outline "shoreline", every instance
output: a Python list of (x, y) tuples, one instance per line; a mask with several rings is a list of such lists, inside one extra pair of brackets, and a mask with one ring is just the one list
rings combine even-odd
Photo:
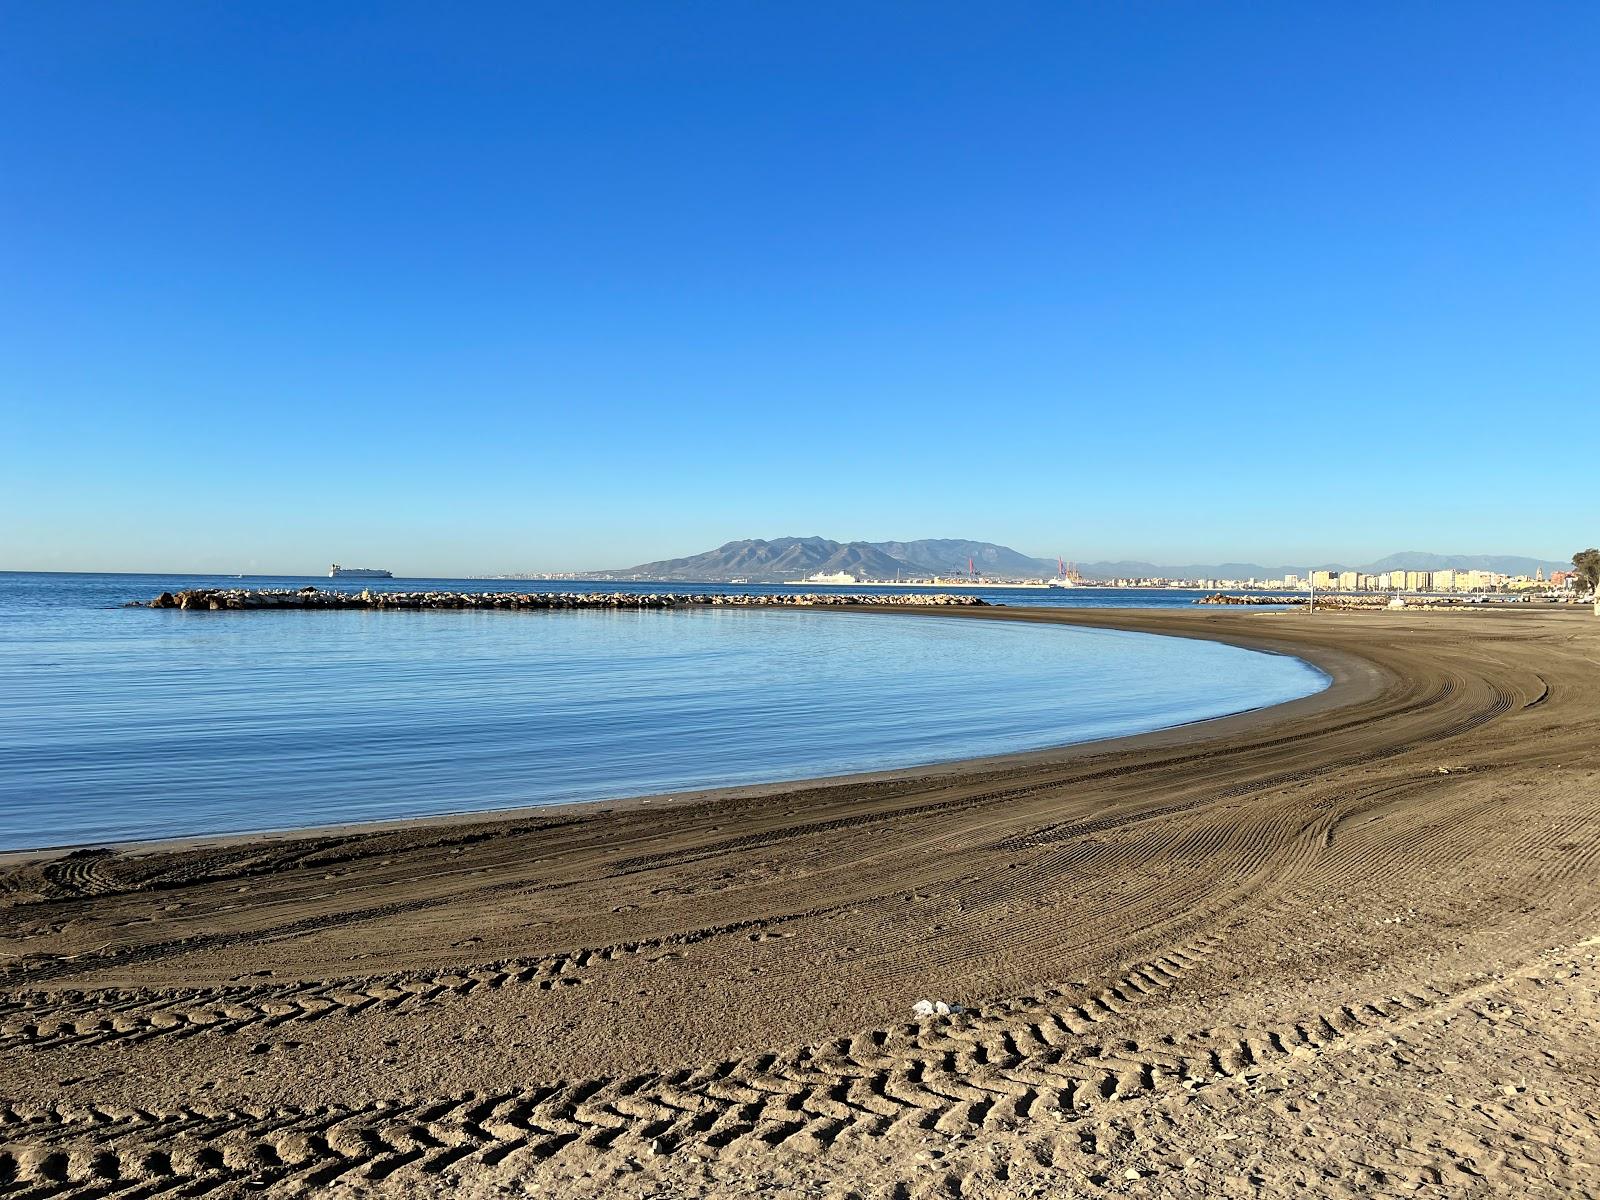
[[(747, 799), (814, 788), (893, 782), (1060, 762), (1096, 753), (1134, 751), (1152, 746), (1180, 744), (1192, 737), (1225, 736), (1269, 719), (1269, 715), (1324, 697), (1334, 707), (1360, 698), (1358, 677), (1370, 683), (1371, 664), (1358, 664), (1328, 648), (1304, 652), (1234, 631), (1202, 640), (1293, 658), (1326, 676), (1328, 685), (1306, 696), (1137, 733), (1010, 752), (827, 775), (793, 777), (739, 785), (687, 788), (585, 800), (248, 830), (187, 833), (160, 837), (105, 840), (0, 850), (0, 868), (45, 862), (88, 850), (133, 854), (400, 831), (412, 826), (453, 826), (499, 820), (559, 816), (567, 811)], [(819, 605), (815, 609), (793, 604), (771, 604), (771, 612), (890, 613), (901, 617), (984, 617), (1176, 637), (1117, 624), (1117, 615), (1165, 611), (1148, 609), (1029, 609), (1015, 606)], [(1107, 614), (1110, 620), (1073, 620), (1071, 614)], [(1164, 736), (1183, 731), (1179, 744)], [(1286, 716), (1311, 709), (1294, 707)]]
[[(1600, 624), (1585, 613), (1299, 613), (993, 609), (947, 618), (1056, 621), (1233, 642), (1309, 660), (1335, 676), (1327, 690), (1282, 705), (1118, 740), (869, 777), (420, 821), (353, 832), (228, 839), (0, 866), (0, 1178), (30, 1194), (172, 1191), (223, 1200), (242, 1195), (673, 1196), (812, 1194), (873, 1200), (963, 1193), (991, 1199), (1085, 1192), (1290, 1195), (1325, 1190), (1438, 1194), (1441, 1181), (1480, 1177), (1491, 1194), (1584, 1194), (1600, 1148), (1600, 748), (1595, 740)], [(919, 999), (952, 1011), (919, 1018)]]

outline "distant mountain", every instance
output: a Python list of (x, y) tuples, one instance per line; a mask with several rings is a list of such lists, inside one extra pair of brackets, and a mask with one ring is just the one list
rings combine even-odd
[[(1002, 578), (1046, 578), (1056, 574), (1056, 559), (1032, 557), (1004, 545), (960, 539), (841, 543), (821, 536), (739, 540), (693, 556), (645, 563), (631, 568), (587, 573), (592, 579), (641, 579), (690, 582), (721, 582), (736, 578), (763, 583), (803, 579), (813, 574), (846, 572), (860, 578), (884, 579), (965, 573), (969, 558), (980, 575)], [(1108, 561), (1077, 564), (1082, 577), (1090, 579), (1153, 577), (1197, 579), (1266, 579), (1305, 573), (1308, 569), (1355, 570), (1375, 574), (1393, 570), (1476, 569), (1521, 575), (1566, 568), (1568, 563), (1509, 555), (1446, 555), (1407, 550), (1367, 564), (1320, 562), (1269, 566), (1242, 562), (1166, 565), (1143, 561)]]
[(757, 582), (778, 582), (802, 578), (815, 573), (847, 572), (859, 577), (892, 578), (898, 573), (916, 573), (909, 563), (891, 556), (870, 543), (841, 543), (818, 537), (791, 537), (768, 540), (756, 539), (729, 542), (716, 549), (687, 557), (646, 563), (625, 570), (595, 573), (594, 578), (636, 577), (650, 579), (688, 581), (725, 581), (736, 577)]
[(1010, 577), (1025, 577), (1056, 574), (1058, 564), (1054, 558), (1034, 558), (1002, 545), (958, 539), (924, 539), (916, 541), (872, 543), (878, 550), (917, 567), (925, 573), (947, 575), (966, 571), (969, 558), (980, 574)]
[(937, 539), (903, 542), (838, 542), (818, 537), (787, 537), (768, 540), (754, 539), (729, 542), (716, 549), (688, 557), (645, 563), (631, 568), (592, 573), (595, 579), (638, 578), (683, 581), (723, 581), (740, 577), (756, 583), (803, 579), (813, 574), (846, 572), (861, 578), (883, 579), (965, 573), (970, 557), (979, 573), (1003, 577), (1039, 577), (1055, 574), (1055, 560), (1035, 559), (1003, 545), (956, 539)]

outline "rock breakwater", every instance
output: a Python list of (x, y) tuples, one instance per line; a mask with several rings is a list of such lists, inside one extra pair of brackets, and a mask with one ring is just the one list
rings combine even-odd
[(765, 595), (710, 593), (555, 593), (419, 591), (415, 592), (364, 591), (355, 593), (307, 588), (297, 589), (195, 589), (163, 593), (149, 602), (134, 602), (129, 606), (203, 611), (288, 609), (309, 610), (470, 610), (669, 609), (703, 607), (969, 607), (988, 606), (982, 598), (947, 594), (787, 594)]
[(1302, 597), (1288, 597), (1216, 593), (1196, 599), (1190, 603), (1198, 605), (1248, 606), (1269, 605), (1303, 605), (1307, 601)]

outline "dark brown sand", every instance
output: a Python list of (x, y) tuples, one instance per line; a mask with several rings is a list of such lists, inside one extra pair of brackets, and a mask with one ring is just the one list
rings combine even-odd
[[(1031, 620), (1211, 638), (1306, 656), (1336, 677), (1327, 693), (1276, 708), (1117, 742), (835, 781), (274, 838), (234, 839), (9, 862), (0, 875), (0, 1195), (801, 1195), (877, 1197), (1059, 1195), (1589, 1195), (1600, 1189), (1600, 994), (1595, 987), (1600, 896), (1600, 621), (1581, 611), (1310, 613), (999, 610), (942, 613), (929, 619)], [(952, 1000), (970, 1011), (940, 1021), (911, 1019), (918, 998)]]

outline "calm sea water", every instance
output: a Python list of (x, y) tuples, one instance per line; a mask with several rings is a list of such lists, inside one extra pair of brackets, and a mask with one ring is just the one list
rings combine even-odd
[[(1327, 677), (1300, 661), (1202, 642), (1067, 628), (820, 612), (178, 612), (119, 607), (179, 587), (239, 581), (209, 577), (0, 574), (0, 849), (310, 825), (613, 797), (919, 764), (1139, 732), (1280, 702), (1325, 688)], [(1196, 593), (1092, 591), (983, 593), (998, 602), (1093, 606), (1187, 604)], [(353, 582), (360, 587), (552, 590), (686, 590), (670, 587), (398, 580)], [(330, 580), (251, 580), (272, 587)], [(732, 587), (705, 590), (768, 592), (781, 588)]]

